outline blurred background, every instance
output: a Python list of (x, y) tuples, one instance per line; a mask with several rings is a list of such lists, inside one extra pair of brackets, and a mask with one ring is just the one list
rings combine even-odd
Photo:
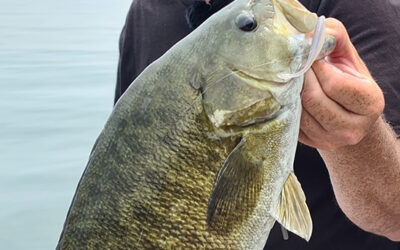
[(17, 249), (54, 249), (56, 245), (77, 184), (86, 164), (92, 146), (112, 109), (118, 58), (118, 40), (131, 0), (107, 1), (103, 0), (0, 0), (0, 249), (12, 250)]

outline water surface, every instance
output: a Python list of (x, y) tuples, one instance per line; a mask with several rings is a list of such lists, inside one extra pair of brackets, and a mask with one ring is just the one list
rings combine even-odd
[(31, 0), (0, 0), (0, 243), (0, 249), (54, 249), (76, 186), (87, 161), (90, 150), (111, 111), (115, 82), (118, 57), (118, 38), (131, 0), (108, 1), (104, 0)]

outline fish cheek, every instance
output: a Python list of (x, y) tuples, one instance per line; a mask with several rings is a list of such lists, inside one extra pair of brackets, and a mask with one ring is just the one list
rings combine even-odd
[(250, 85), (245, 82), (236, 74), (231, 74), (230, 76), (216, 84), (212, 88), (210, 87), (203, 92), (203, 107), (209, 119), (215, 127), (230, 126), (238, 125), (246, 121), (247, 118), (252, 114), (257, 116), (257, 110), (253, 110), (254, 106), (258, 103), (271, 98), (270, 92), (261, 90)]

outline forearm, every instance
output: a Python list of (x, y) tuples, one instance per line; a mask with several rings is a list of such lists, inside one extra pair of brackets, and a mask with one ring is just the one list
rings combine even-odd
[(334, 151), (329, 151), (319, 150), (327, 166), (337, 201), (344, 212), (354, 223), (365, 230), (378, 234), (383, 235), (393, 240), (400, 241), (400, 140), (397, 140), (390, 127), (380, 117), (366, 137), (357, 144), (340, 148)]

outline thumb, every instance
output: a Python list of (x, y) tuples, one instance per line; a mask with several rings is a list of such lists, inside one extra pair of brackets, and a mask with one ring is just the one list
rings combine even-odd
[(327, 58), (329, 62), (343, 70), (343, 68), (350, 68), (357, 71), (362, 74), (370, 75), (368, 70), (361, 58), (359, 56), (353, 44), (352, 43), (345, 27), (339, 20), (332, 18), (328, 18), (326, 21), (326, 33), (336, 38), (336, 46), (334, 50)]

